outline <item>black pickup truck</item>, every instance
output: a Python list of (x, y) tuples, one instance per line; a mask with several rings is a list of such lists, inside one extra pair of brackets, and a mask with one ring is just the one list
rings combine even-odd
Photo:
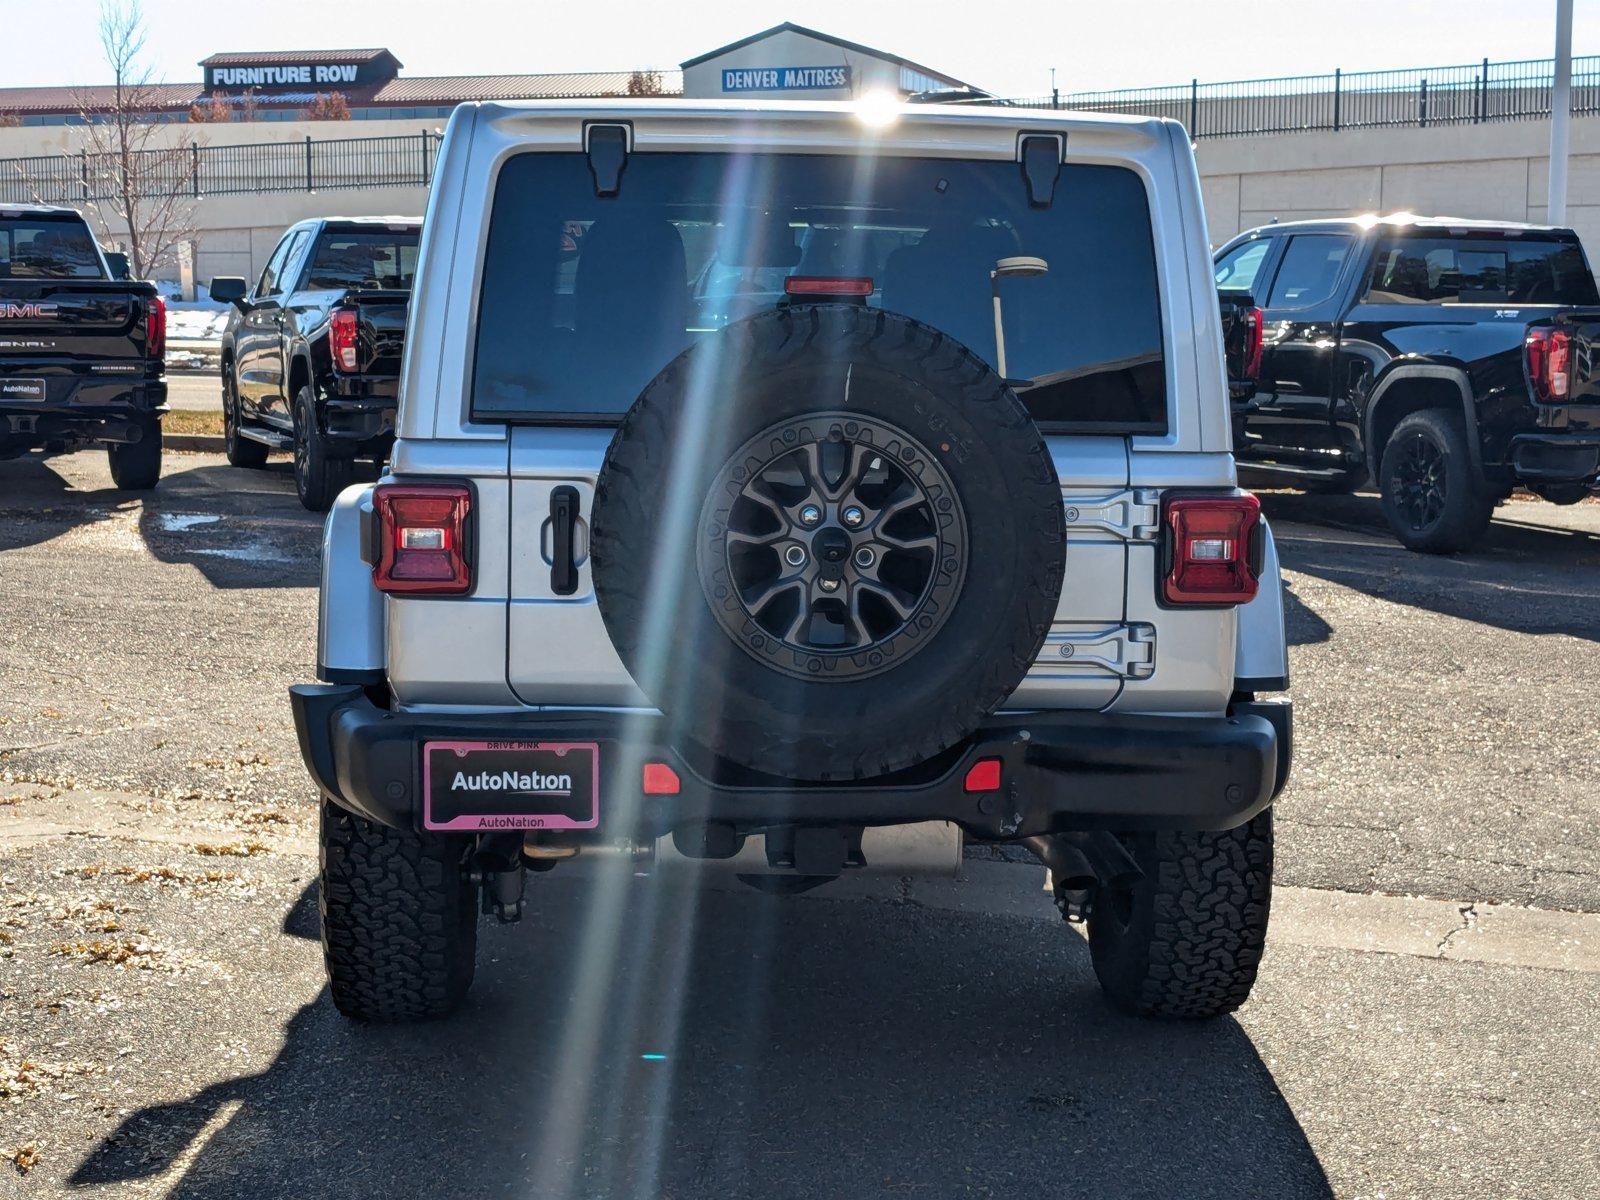
[(237, 467), (260, 467), (271, 450), (292, 451), (298, 495), (306, 508), (324, 512), (350, 479), (356, 458), (385, 459), (392, 444), (403, 340), (421, 226), (420, 218), (320, 218), (299, 223), (285, 232), (253, 289), (240, 277), (218, 277), (209, 284), (212, 298), (235, 306), (221, 341), (224, 427), (228, 460)]
[(39, 450), (60, 454), (93, 445), (107, 446), (113, 483), (124, 489), (149, 489), (159, 480), (162, 452), (161, 419), (166, 410), (166, 385), (163, 380), (166, 312), (153, 284), (114, 278), (83, 217), (72, 209), (29, 205), (0, 207), (0, 460)]
[(1256, 310), (1239, 374), (1249, 383), (1235, 389), (1235, 444), (1239, 463), (1315, 490), (1351, 490), (1370, 476), (1379, 489), (1386, 518), (1401, 542), (1413, 550), (1446, 554), (1470, 548), (1486, 530), (1494, 507), (1520, 485), (1555, 503), (1575, 503), (1600, 488), (1600, 296), (1578, 238), (1570, 229), (1407, 215), (1283, 223), (1245, 231), (1216, 254), (1216, 282), (1223, 297)]

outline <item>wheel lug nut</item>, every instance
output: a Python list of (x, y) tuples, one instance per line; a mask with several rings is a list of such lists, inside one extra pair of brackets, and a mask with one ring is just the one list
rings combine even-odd
[(819, 507), (813, 504), (807, 504), (800, 511), (799, 515), (802, 523), (809, 526), (818, 524), (822, 518), (822, 513)]
[(796, 544), (792, 544), (785, 550), (784, 555), (785, 562), (792, 567), (799, 567), (805, 563), (807, 556), (804, 548)]
[(823, 591), (832, 592), (836, 590), (839, 586), (838, 580), (824, 578), (819, 581), (819, 585)]
[(861, 509), (855, 506), (851, 506), (844, 509), (841, 514), (841, 518), (846, 525), (853, 526), (858, 526), (862, 523), (864, 515)]
[(870, 568), (875, 563), (876, 557), (874, 551), (869, 547), (864, 546), (857, 550), (854, 557), (855, 564), (862, 569)]

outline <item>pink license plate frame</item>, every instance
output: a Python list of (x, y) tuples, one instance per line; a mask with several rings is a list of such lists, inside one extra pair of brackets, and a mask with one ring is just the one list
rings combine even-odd
[[(599, 827), (599, 744), (595, 742), (498, 741), (426, 741), (423, 746), (423, 828), (434, 831), (459, 831), (488, 832), (499, 829), (522, 829), (581, 830)], [(507, 756), (554, 755), (557, 766), (571, 755), (570, 767), (586, 766), (586, 780), (574, 776), (571, 789), (564, 791), (522, 791), (534, 805), (541, 794), (556, 798), (589, 794), (589, 818), (582, 821), (566, 813), (529, 811), (462, 813), (442, 821), (434, 819), (435, 754), (451, 754), (446, 763), (461, 770), (471, 767), (473, 754), (496, 754), (502, 760)], [(552, 762), (547, 757), (544, 764), (527, 764), (545, 770)]]

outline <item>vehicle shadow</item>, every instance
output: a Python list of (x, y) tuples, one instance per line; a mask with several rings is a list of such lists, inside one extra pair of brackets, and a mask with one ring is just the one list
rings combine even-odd
[(297, 501), (288, 461), (258, 470), (244, 470), (216, 464), (190, 465), (185, 455), (171, 455), (156, 489), (136, 493), (94, 484), (104, 473), (84, 474), (82, 461), (47, 460), (36, 455), (0, 463), (0, 551), (42, 544), (87, 527), (101, 527), (79, 549), (89, 551), (141, 546), (159, 561), (194, 566), (215, 588), (308, 587), (318, 583), (322, 515), (305, 511)]
[[(1322, 496), (1282, 492), (1262, 494), (1263, 511), (1270, 517), (1283, 566), (1388, 601), (1520, 633), (1561, 634), (1600, 642), (1600, 532), (1537, 523), (1536, 517), (1543, 507), (1513, 502), (1501, 505), (1482, 544), (1471, 552), (1447, 557), (1414, 553), (1397, 544), (1384, 521), (1376, 495)], [(1291, 606), (1291, 642), (1296, 640)]]
[[(212, 1085), (189, 1099), (137, 1111), (88, 1155), (71, 1180), (76, 1189), (145, 1179), (178, 1165), (166, 1195), (187, 1198), (516, 1194), (541, 1197), (818, 1197), (1016, 1195), (1067, 1197), (1331, 1197), (1325, 1174), (1277, 1086), (1236, 1021), (1157, 1025), (1114, 1014), (1097, 996), (1083, 941), (1058, 923), (943, 911), (890, 901), (789, 899), (652, 885), (616, 889), (534, 882), (531, 917), (519, 928), (483, 927), (477, 991), (450, 1021), (406, 1028), (357, 1026), (336, 1015), (324, 993), (288, 1020), (281, 1053), (264, 1072)], [(305, 930), (309, 890), (285, 926)]]

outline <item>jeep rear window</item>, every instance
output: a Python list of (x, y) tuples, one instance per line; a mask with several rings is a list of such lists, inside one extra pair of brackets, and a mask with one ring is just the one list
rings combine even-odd
[(0, 219), (0, 278), (23, 279), (99, 279), (104, 277), (101, 261), (87, 229), (80, 222), (69, 220)]
[(1411, 304), (1506, 304), (1595, 305), (1598, 301), (1595, 283), (1578, 241), (1487, 234), (1462, 237), (1393, 237), (1379, 245), (1364, 300), (1368, 303)]
[(616, 419), (675, 354), (726, 324), (783, 303), (788, 275), (871, 278), (870, 306), (899, 312), (936, 326), (994, 364), (995, 336), (991, 273), (999, 259), (1027, 255), (1047, 260), (1047, 274), (1000, 280), (1008, 374), (1044, 428), (1158, 434), (1166, 429), (1165, 377), (1153, 242), (1144, 186), (1130, 169), (1092, 165), (1065, 165), (1049, 208), (1033, 209), (1016, 163), (877, 157), (640, 152), (629, 156), (617, 198), (598, 198), (584, 155), (528, 153), (503, 166), (494, 200), (479, 308), (472, 399), (474, 418), (507, 421)]

